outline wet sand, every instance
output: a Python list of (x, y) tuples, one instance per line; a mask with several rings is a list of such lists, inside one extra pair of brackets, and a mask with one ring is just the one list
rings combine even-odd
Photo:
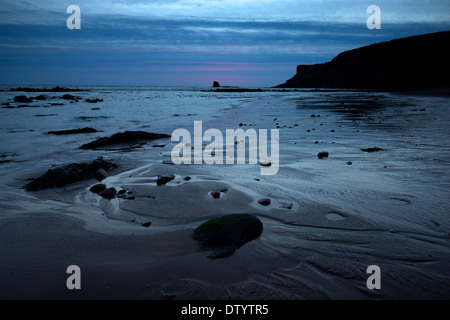
[[(450, 226), (447, 198), (449, 192), (445, 161), (449, 145), (429, 146), (427, 140), (412, 131), (407, 121), (424, 124), (419, 133), (432, 139), (432, 133), (438, 136), (440, 128), (434, 119), (449, 105), (447, 100), (426, 101), (426, 111), (418, 111), (425, 101), (398, 98), (388, 94), (327, 94), (319, 99), (312, 94), (306, 97), (249, 99), (249, 103), (224, 113), (215, 119), (204, 122), (204, 128), (237, 128), (240, 122), (244, 128), (280, 128), (280, 172), (273, 176), (260, 176), (259, 165), (169, 165), (171, 144), (163, 148), (149, 148), (128, 153), (102, 153), (120, 166), (103, 181), (108, 187), (129, 191), (133, 199), (104, 199), (88, 190), (98, 181), (92, 179), (61, 188), (30, 192), (20, 189), (26, 179), (44, 172), (43, 168), (8, 174), (2, 187), (0, 231), (1, 299), (236, 299), (240, 300), (365, 299), (448, 299), (450, 295), (448, 267), (450, 260)], [(210, 259), (191, 236), (193, 230), (207, 219), (231, 213), (252, 213), (262, 221), (265, 230), (259, 238), (246, 244), (228, 258)], [(66, 268), (73, 263), (81, 268), (81, 290), (68, 290)], [(381, 290), (368, 290), (366, 268), (377, 264), (381, 270)], [(174, 173), (175, 179), (162, 186), (156, 186), (157, 176)], [(152, 153), (151, 162), (135, 155), (140, 152)], [(316, 158), (319, 151), (328, 151), (330, 156), (324, 160)], [(381, 147), (380, 152), (366, 153), (361, 148)], [(258, 204), (260, 198), (271, 198), (269, 207)], [(222, 190), (220, 198), (214, 199), (209, 193), (214, 190)], [(141, 225), (151, 221), (149, 228)]]

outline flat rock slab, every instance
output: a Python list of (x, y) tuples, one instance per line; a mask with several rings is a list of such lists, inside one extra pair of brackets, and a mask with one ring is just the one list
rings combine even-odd
[(255, 239), (261, 235), (263, 228), (262, 222), (255, 216), (248, 214), (231, 214), (226, 216), (210, 219), (195, 229), (192, 235), (193, 239), (197, 240), (201, 244), (204, 249), (214, 251), (208, 257), (213, 259), (231, 256), (235, 251), (246, 243)]
[(71, 163), (55, 169), (49, 169), (46, 173), (39, 177), (34, 179), (25, 186), (25, 191), (38, 191), (44, 189), (56, 187), (59, 188), (64, 187), (72, 183), (91, 179), (95, 177), (95, 172), (102, 168), (107, 171), (109, 171), (117, 167), (117, 165), (109, 161), (97, 159), (90, 163)]

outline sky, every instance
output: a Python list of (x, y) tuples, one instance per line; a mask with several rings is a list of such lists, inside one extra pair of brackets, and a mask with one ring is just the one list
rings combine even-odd
[[(450, 30), (450, 0), (369, 0), (187, 0), (99, 0), (44, 0), (14, 1), (0, 0), (0, 84), (23, 85), (114, 85), (137, 86), (211, 86), (214, 80), (222, 85), (249, 87), (268, 87), (283, 83), (294, 75), (298, 64), (324, 63), (343, 51), (397, 38), (446, 30)], [(370, 5), (377, 5), (381, 10), (381, 29), (368, 29), (366, 21), (372, 15), (366, 11)], [(66, 11), (71, 4), (80, 7), (80, 29), (69, 29), (66, 23), (71, 14)]]

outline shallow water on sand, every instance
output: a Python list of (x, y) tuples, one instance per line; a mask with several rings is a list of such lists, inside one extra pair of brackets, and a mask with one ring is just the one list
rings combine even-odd
[[(449, 195), (450, 134), (447, 127), (450, 122), (449, 98), (414, 97), (383, 93), (340, 91), (312, 92), (308, 91), (229, 93), (215, 93), (202, 88), (141, 88), (89, 87), (90, 91), (71, 93), (82, 98), (78, 103), (70, 103), (59, 98), (50, 101), (65, 104), (51, 107), (47, 101), (32, 102), (36, 107), (0, 108), (0, 173), (2, 177), (0, 207), (2, 220), (42, 213), (74, 217), (84, 223), (87, 230), (106, 235), (153, 235), (194, 228), (207, 219), (225, 214), (247, 212), (257, 215), (263, 221), (264, 231), (260, 238), (240, 248), (232, 257), (221, 260), (220, 266), (213, 261), (199, 263), (206, 253), (173, 251), (174, 261), (163, 260), (150, 266), (156, 270), (171, 267), (171, 278), (158, 281), (140, 293), (143, 298), (162, 298), (175, 292), (177, 298), (275, 298), (288, 299), (311, 298), (448, 298), (450, 294), (448, 271), (450, 238)], [(260, 165), (169, 165), (171, 151), (177, 142), (166, 140), (152, 142), (127, 152), (79, 150), (79, 146), (100, 137), (127, 130), (139, 130), (171, 134), (176, 128), (185, 128), (192, 133), (194, 121), (202, 121), (204, 131), (213, 127), (225, 133), (225, 129), (279, 129), (279, 169), (276, 175), (261, 175)], [(29, 178), (38, 176), (54, 165), (93, 160), (100, 156), (119, 162), (123, 167), (105, 180), (104, 184), (133, 192), (133, 200), (116, 198), (110, 201), (100, 198), (88, 190), (95, 181), (82, 182), (70, 187), (39, 192), (26, 192), (21, 188)], [(384, 275), (383, 291), (370, 291), (365, 287), (366, 267), (378, 263)], [(98, 129), (98, 133), (61, 136), (48, 135), (48, 131), (87, 127)], [(0, 103), (9, 101), (16, 95), (36, 96), (41, 93), (2, 92)], [(175, 179), (161, 187), (156, 186), (156, 177), (162, 174), (175, 174)], [(213, 190), (222, 190), (220, 199), (214, 199), (208, 193)], [(86, 98), (100, 98), (105, 101), (94, 104), (84, 102)], [(258, 204), (260, 198), (271, 198), (269, 207)], [(318, 159), (317, 154), (323, 151), (329, 152), (328, 158)], [(222, 276), (220, 281), (205, 270), (212, 270)], [(376, 152), (365, 152), (360, 149), (380, 147)], [(141, 227), (144, 222), (152, 222), (149, 228)], [(64, 94), (48, 93), (47, 97), (60, 96)], [(177, 263), (183, 263), (183, 269), (176, 270)], [(157, 143), (165, 147), (152, 147)]]

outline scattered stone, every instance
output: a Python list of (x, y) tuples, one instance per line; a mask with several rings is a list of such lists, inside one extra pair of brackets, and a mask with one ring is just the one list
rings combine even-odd
[(329, 131), (331, 132), (335, 132), (335, 130), (333, 129), (331, 130)]
[(422, 108), (418, 111), (426, 111), (426, 109), (424, 108)]
[(371, 148), (365, 148), (361, 149), (361, 151), (366, 152), (374, 152), (381, 151), (382, 149), (378, 147), (373, 147)]
[(106, 185), (104, 184), (98, 183), (100, 184), (96, 184), (89, 189), (92, 192), (96, 194), (99, 194), (105, 190), (106, 190)]
[(314, 118), (317, 116), (314, 114), (312, 114), (311, 117)]
[(98, 132), (97, 130), (89, 127), (84, 127), (84, 128), (65, 130), (55, 131), (51, 131), (47, 132), (47, 134), (62, 135), (76, 134), (93, 133)]
[(20, 96), (15, 96), (14, 98), (14, 102), (24, 103), (28, 103), (32, 102), (32, 99), (27, 97), (28, 96), (22, 95)]
[(258, 202), (261, 205), (265, 206), (269, 206), (271, 202), (272, 201), (268, 198), (261, 198), (263, 199), (259, 199)]
[(92, 110), (100, 110), (100, 108), (96, 107), (92, 108), (90, 109)]
[(152, 133), (141, 131), (127, 131), (123, 132), (117, 133), (109, 137), (103, 137), (96, 140), (92, 142), (80, 146), (80, 149), (95, 149), (101, 147), (109, 146), (117, 144), (127, 144), (134, 143), (146, 140), (153, 140), (166, 138), (170, 138), (172, 136), (165, 134)]
[(290, 204), (286, 203), (283, 203), (282, 202), (281, 207), (285, 209), (290, 209), (288, 210), (292, 209), (293, 205), (293, 203), (288, 203)]
[(244, 124), (243, 123), (239, 123), (239, 126), (243, 126)]
[(161, 186), (164, 185), (170, 181), (174, 180), (175, 179), (175, 175), (171, 174), (167, 175), (158, 176), (156, 183), (157, 183), (157, 186)]
[(263, 230), (263, 224), (257, 217), (249, 214), (233, 214), (211, 219), (202, 224), (193, 231), (192, 238), (198, 241), (204, 250), (214, 250), (208, 257), (213, 259), (231, 256), (235, 251), (246, 243), (251, 241), (259, 237)]
[(220, 192), (216, 190), (215, 191), (211, 191), (210, 194), (213, 198), (220, 198)]
[(99, 195), (106, 199), (110, 200), (114, 198), (115, 197), (117, 192), (115, 188), (113, 187), (106, 189), (103, 191), (99, 193)]
[(345, 164), (350, 165), (352, 165), (352, 163), (353, 162), (349, 161)]
[(140, 224), (144, 227), (148, 228), (152, 223), (150, 222), (147, 222)]
[(330, 155), (329, 154), (328, 152), (319, 152), (318, 154), (318, 158), (321, 159), (326, 158)]
[(52, 103), (49, 105), (54, 106), (61, 106), (65, 104), (61, 103)]
[(320, 142), (318, 141), (313, 142), (316, 144), (317, 144)]
[(187, 181), (191, 180), (191, 177), (189, 176), (187, 176), (182, 179), (185, 181)]

